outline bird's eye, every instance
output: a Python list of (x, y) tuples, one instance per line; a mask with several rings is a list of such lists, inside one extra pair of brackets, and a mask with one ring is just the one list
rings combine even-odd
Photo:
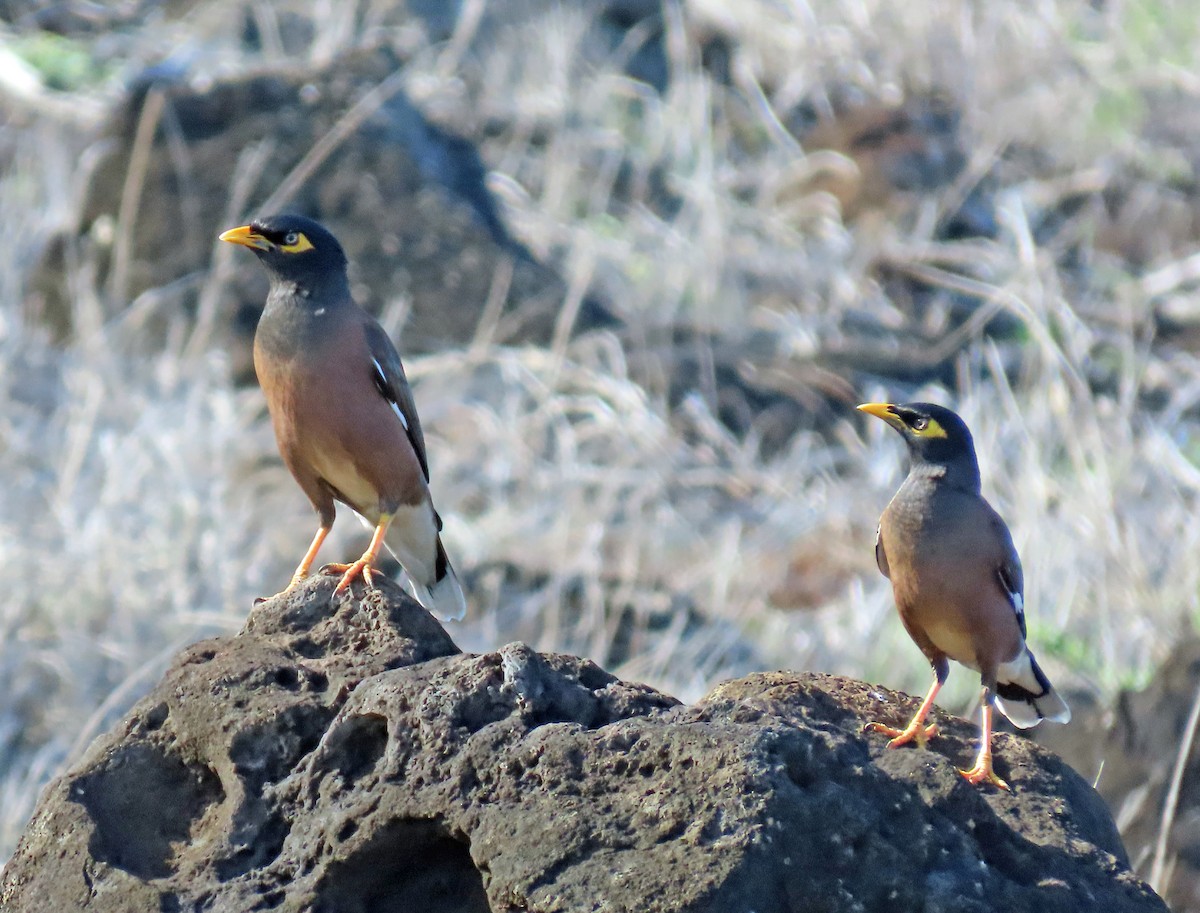
[(285, 246), (292, 246), (298, 243), (299, 239), (298, 233), (294, 231), (287, 233), (284, 239)]
[(918, 417), (913, 421), (912, 426), (913, 429), (918, 432), (924, 431), (928, 426), (928, 420), (924, 417)]

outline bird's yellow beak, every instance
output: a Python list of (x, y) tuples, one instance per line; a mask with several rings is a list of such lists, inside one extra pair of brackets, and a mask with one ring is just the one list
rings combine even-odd
[(273, 249), (274, 245), (265, 237), (255, 232), (249, 224), (227, 230), (219, 236), (219, 240), (264, 251)]
[(879, 418), (895, 429), (904, 433), (906, 428), (905, 424), (894, 411), (894, 405), (889, 403), (866, 403), (856, 406), (858, 410)]
[(887, 403), (865, 403), (857, 406), (858, 410), (879, 418), (890, 424), (894, 425), (897, 421), (897, 417), (894, 412), (894, 408), (893, 404)]

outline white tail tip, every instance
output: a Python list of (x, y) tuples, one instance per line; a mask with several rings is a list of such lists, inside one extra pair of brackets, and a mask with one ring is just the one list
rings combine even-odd
[(459, 621), (465, 616), (467, 607), (465, 597), (460, 583), (452, 566), (447, 565), (447, 572), (441, 581), (427, 587), (420, 584), (410, 576), (408, 578), (415, 598), (429, 611), (443, 621)]
[(995, 701), (998, 708), (1017, 728), (1029, 728), (1035, 726), (1044, 719), (1060, 723), (1067, 723), (1071, 716), (1069, 707), (1055, 690), (1029, 650), (1025, 648), (1013, 661), (1001, 664), (997, 671), (998, 694)]

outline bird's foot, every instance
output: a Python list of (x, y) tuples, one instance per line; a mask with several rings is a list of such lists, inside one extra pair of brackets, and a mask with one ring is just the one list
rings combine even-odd
[(365, 556), (350, 564), (328, 564), (321, 568), (321, 574), (342, 574), (341, 578), (334, 590), (331, 598), (335, 598), (350, 589), (352, 583), (360, 576), (364, 579), (369, 588), (374, 588), (373, 575), (370, 558)]
[(937, 724), (923, 725), (923, 721), (914, 719), (905, 729), (901, 730), (876, 722), (868, 723), (863, 727), (864, 731), (879, 732), (890, 737), (887, 748), (897, 748), (915, 741), (919, 748), (925, 748), (929, 739), (937, 735), (939, 731)]
[(974, 766), (968, 770), (959, 769), (958, 772), (970, 783), (976, 785), (986, 782), (1006, 791), (1011, 791), (1011, 787), (993, 771), (990, 753), (989, 755), (978, 758)]

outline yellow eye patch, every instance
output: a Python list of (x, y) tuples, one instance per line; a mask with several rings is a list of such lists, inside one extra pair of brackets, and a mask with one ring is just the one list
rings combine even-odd
[(919, 429), (914, 426), (910, 426), (913, 433), (918, 436), (930, 438), (947, 438), (947, 433), (943, 427), (935, 420), (931, 418), (926, 420), (927, 424), (923, 428)]
[(296, 233), (297, 239), (293, 243), (280, 245), (280, 250), (284, 252), (294, 254), (313, 249), (314, 245), (312, 244), (304, 233)]

